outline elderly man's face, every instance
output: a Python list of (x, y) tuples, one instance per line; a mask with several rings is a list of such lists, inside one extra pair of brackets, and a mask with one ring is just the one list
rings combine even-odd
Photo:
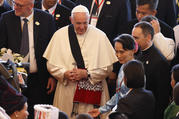
[(71, 18), (71, 21), (74, 26), (75, 30), (78, 35), (81, 35), (85, 33), (87, 29), (89, 21), (89, 15), (88, 17), (87, 13), (79, 12), (76, 13), (75, 12)]
[(32, 0), (15, 0), (13, 1), (15, 13), (16, 16), (27, 17), (31, 14), (33, 6)]

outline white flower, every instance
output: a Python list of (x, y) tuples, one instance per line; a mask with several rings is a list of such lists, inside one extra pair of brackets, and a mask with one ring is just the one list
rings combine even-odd
[(1, 48), (1, 51), (0, 52), (3, 53), (7, 52), (7, 49), (5, 48)]
[(13, 57), (19, 57), (20, 55), (21, 54), (15, 53), (13, 53)]
[(9, 49), (7, 50), (7, 54), (12, 55), (12, 51), (13, 50)]
[(21, 62), (23, 61), (23, 57), (18, 57), (16, 58), (20, 61), (18, 62)]

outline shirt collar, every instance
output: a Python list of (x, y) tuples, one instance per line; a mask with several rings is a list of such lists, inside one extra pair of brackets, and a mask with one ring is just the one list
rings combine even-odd
[(22, 20), (25, 18), (29, 21), (32, 19), (34, 12), (33, 10), (32, 13), (27, 17), (21, 17), (21, 21)]
[(153, 44), (152, 42), (148, 47), (142, 50), (143, 51), (145, 51), (150, 48)]
[[(48, 10), (50, 14), (54, 15), (54, 11), (55, 11), (57, 4), (57, 2), (54, 6), (49, 9)], [(42, 10), (45, 11), (46, 10), (44, 6), (43, 5), (42, 3)]]

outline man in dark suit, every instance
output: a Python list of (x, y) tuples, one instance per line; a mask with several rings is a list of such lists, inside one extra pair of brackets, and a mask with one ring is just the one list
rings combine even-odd
[[(97, 17), (96, 26), (98, 28), (107, 34), (108, 37), (111, 43), (112, 44), (113, 44), (113, 40), (117, 35), (119, 32), (122, 24), (126, 24), (126, 22), (131, 20), (131, 13), (129, 5), (129, 1), (127, 0), (99, 0), (99, 6), (98, 4), (99, 13)], [(90, 15), (92, 15), (92, 9), (94, 5), (96, 0), (76, 0), (76, 4), (81, 4), (87, 7), (90, 12)]]
[[(159, 0), (159, 3), (158, 4), (156, 17), (161, 20), (163, 21), (173, 28), (177, 23), (176, 22), (177, 13), (176, 9), (176, 5), (175, 0)], [(133, 19), (136, 18), (136, 0), (130, 0), (131, 10), (132, 17)]]
[(126, 86), (130, 89), (129, 91), (123, 98), (119, 99), (119, 100), (116, 111), (117, 111), (126, 115), (130, 119), (154, 119), (155, 101), (154, 95), (153, 95), (151, 91), (144, 89), (145, 81), (145, 74), (144, 67), (142, 63), (142, 62), (136, 60), (132, 60), (124, 64), (123, 70), (124, 74), (124, 78), (123, 79)]
[[(157, 10), (158, 0), (136, 0), (136, 15), (137, 19), (134, 19), (123, 26), (123, 29), (122, 33), (127, 33), (131, 34), (131, 32), (133, 28), (133, 26), (145, 16), (151, 15), (156, 16), (157, 12)], [(175, 39), (174, 36), (174, 32), (172, 28), (164, 22), (159, 19), (158, 20), (160, 25), (161, 31), (162, 34), (166, 37), (170, 38)]]
[(42, 11), (46, 11), (48, 12), (53, 16), (54, 16), (55, 21), (56, 25), (57, 30), (58, 29), (69, 24), (70, 24), (70, 20), (69, 17), (71, 14), (71, 10), (63, 5), (60, 5), (57, 0), (41, 0), (43, 1), (39, 1), (35, 2), (34, 7), (40, 9), (44, 10)]
[(151, 90), (155, 96), (156, 102), (155, 107), (156, 105), (155, 114), (155, 119), (163, 119), (163, 113), (169, 102), (169, 95), (171, 90), (170, 83), (170, 74), (169, 65), (166, 59), (165, 58), (154, 45), (152, 40), (154, 35), (154, 30), (151, 24), (143, 21), (136, 24), (135, 25), (132, 31), (132, 35), (135, 39), (139, 46), (142, 52), (141, 55), (136, 58), (143, 62), (145, 70), (146, 78), (146, 89)]
[[(28, 110), (30, 114), (28, 119), (33, 119), (33, 105), (36, 104), (52, 104), (52, 95), (50, 95), (54, 90), (56, 85), (56, 81), (52, 78), (50, 78), (50, 76), (47, 70), (46, 65), (46, 61), (42, 56), (52, 36), (56, 29), (55, 28), (53, 17), (49, 14), (40, 10), (34, 9), (33, 10), (34, 1), (32, 0), (14, 0), (14, 10), (6, 13), (3, 13), (0, 22), (0, 48), (5, 47), (12, 50), (13, 52), (18, 53), (23, 53), (26, 59), (30, 62), (29, 73), (27, 83), (28, 88), (27, 89), (24, 93), (28, 98), (28, 102), (29, 108)], [(22, 25), (23, 27), (23, 31), (22, 31), (21, 27)], [(27, 23), (25, 22), (24, 18), (26, 19)], [(27, 27), (25, 29), (25, 23)], [(27, 34), (24, 34), (25, 30)], [(24, 52), (24, 51), (29, 51), (25, 53)], [(26, 43), (23, 42), (26, 41)], [(27, 36), (26, 38), (24, 37)], [(22, 47), (25, 46), (24, 48)]]
[(1, 14), (7, 11), (11, 10), (11, 9), (10, 5), (5, 1), (7, 0), (0, 0), (0, 17), (1, 15)]

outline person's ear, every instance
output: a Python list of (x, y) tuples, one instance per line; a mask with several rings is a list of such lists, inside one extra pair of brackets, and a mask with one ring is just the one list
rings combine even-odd
[(69, 17), (70, 21), (72, 21), (72, 17), (70, 15)]
[(153, 10), (152, 13), (153, 16), (156, 16), (157, 12), (157, 10)]
[(19, 111), (15, 111), (14, 114), (17, 119), (19, 116)]
[(152, 41), (152, 37), (151, 34), (149, 34), (145, 37), (147, 37), (147, 41), (149, 42)]
[(72, 25), (73, 23), (73, 19), (71, 15), (69, 18), (71, 22)]

